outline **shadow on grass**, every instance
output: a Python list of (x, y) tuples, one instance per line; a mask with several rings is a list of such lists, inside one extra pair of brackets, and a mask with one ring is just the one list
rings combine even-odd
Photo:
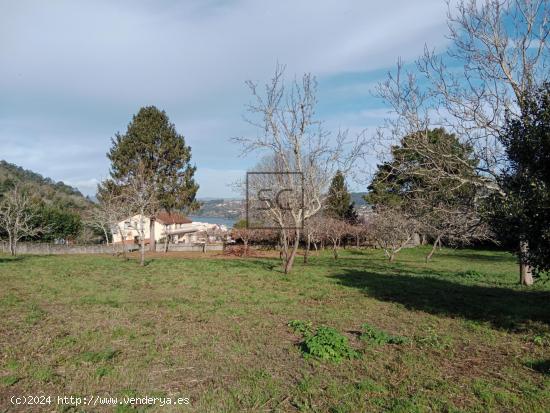
[(540, 360), (530, 361), (524, 364), (528, 367), (542, 374), (550, 376), (550, 359), (546, 360)]
[(0, 256), (0, 263), (5, 263), (22, 261), (25, 260), (26, 256), (22, 256), (18, 255), (20, 256)]
[(344, 269), (337, 274), (330, 277), (336, 278), (341, 285), (361, 289), (365, 294), (380, 300), (399, 303), (409, 309), (425, 311), (432, 314), (453, 317), (460, 317), (477, 321), (488, 322), (495, 327), (515, 331), (533, 328), (529, 324), (533, 322), (545, 324), (547, 329), (550, 324), (550, 291), (519, 291), (507, 288), (466, 285), (433, 277), (404, 274), (391, 275), (379, 272)]
[(495, 262), (514, 262), (515, 258), (512, 256), (498, 255), (494, 255), (496, 254), (491, 255), (480, 253), (470, 252), (466, 254), (456, 253), (446, 254), (446, 257), (453, 259), (459, 259), (480, 261)]

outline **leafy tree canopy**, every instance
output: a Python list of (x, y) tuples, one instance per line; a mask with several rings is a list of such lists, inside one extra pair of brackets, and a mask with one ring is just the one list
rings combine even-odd
[(509, 247), (517, 251), (519, 240), (527, 241), (529, 248), (525, 258), (538, 272), (550, 270), (550, 83), (546, 83), (537, 91), (529, 94), (524, 101), (525, 105), (521, 118), (510, 119), (500, 139), (505, 148), (509, 162), (500, 179), (501, 187), (504, 193), (495, 195), (493, 199), (493, 220), (503, 238)]
[(158, 200), (161, 207), (168, 210), (175, 209), (183, 209), (192, 210), (197, 208), (198, 204), (195, 198), (198, 187), (194, 180), (195, 166), (190, 165), (191, 155), (191, 148), (186, 145), (184, 137), (177, 132), (174, 124), (169, 119), (165, 112), (160, 110), (153, 106), (148, 106), (140, 109), (129, 124), (125, 134), (117, 133), (112, 140), (113, 146), (107, 155), (111, 162), (111, 176), (113, 180), (124, 182), (136, 174), (140, 167), (145, 171), (147, 180), (154, 183)]

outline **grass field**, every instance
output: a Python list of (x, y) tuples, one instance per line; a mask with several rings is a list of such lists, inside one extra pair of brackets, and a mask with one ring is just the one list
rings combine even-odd
[[(136, 261), (107, 256), (0, 256), (0, 411), (27, 411), (33, 408), (11, 406), (9, 400), (12, 395), (121, 395), (190, 397), (189, 406), (173, 408), (148, 407), (144, 411), (256, 412), (267, 411), (358, 412), (375, 411), (406, 412), (450, 411), (541, 412), (550, 410), (550, 285), (518, 288), (516, 263), (511, 255), (499, 252), (443, 249), (428, 266), (422, 262), (426, 249), (404, 250), (393, 264), (387, 262), (380, 251), (345, 250), (337, 262), (327, 253), (312, 257), (310, 265), (297, 264), (294, 275), (283, 275), (275, 258), (225, 259), (195, 255), (155, 257), (142, 269)], [(292, 320), (311, 321), (314, 326), (327, 325), (344, 333), (361, 357), (336, 363), (304, 357), (299, 346), (301, 339), (287, 324)], [(364, 323), (407, 340), (403, 343), (375, 345), (359, 338)], [(136, 411), (126, 406), (65, 408), (56, 405), (35, 411)]]

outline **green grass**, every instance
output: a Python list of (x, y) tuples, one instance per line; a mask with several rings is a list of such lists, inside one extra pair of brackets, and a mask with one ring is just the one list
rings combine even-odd
[[(9, 408), (9, 396), (31, 394), (190, 397), (191, 406), (130, 409), (123, 406), (114, 411), (244, 411), (379, 412), (473, 411), (545, 412), (550, 404), (550, 284), (524, 288), (518, 286), (515, 259), (504, 252), (444, 249), (428, 264), (424, 263), (425, 248), (404, 250), (393, 264), (387, 262), (380, 251), (343, 250), (337, 262), (329, 252), (313, 255), (307, 267), (298, 262), (294, 273), (285, 277), (276, 258), (223, 259), (196, 254), (197, 260), (175, 255), (151, 259), (146, 267), (139, 267), (136, 261), (107, 256), (25, 256), (17, 260), (0, 255), (0, 406)], [(315, 331), (320, 325), (342, 334), (358, 357), (344, 358), (337, 363), (302, 355), (303, 330)]]

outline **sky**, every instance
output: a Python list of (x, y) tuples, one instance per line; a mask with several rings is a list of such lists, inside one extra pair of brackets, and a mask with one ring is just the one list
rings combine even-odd
[(86, 195), (94, 195), (97, 183), (108, 176), (109, 164), (106, 155), (115, 132), (124, 132), (133, 115), (143, 106), (154, 105), (165, 111), (192, 149), (192, 161), (197, 167), (196, 179), (200, 186), (198, 197), (236, 197), (231, 185), (258, 161), (256, 156), (241, 157), (239, 146), (231, 142), (231, 138), (256, 133), (243, 119), (250, 96), (244, 81), (268, 82), (278, 62), (285, 65), (288, 80), (310, 71), (318, 80), (318, 115), (329, 131), (348, 128), (352, 132), (379, 126), (388, 111), (370, 92), (399, 58), (411, 63), (427, 45), (438, 50), (446, 46), (446, 8), (444, 0), (391, 0), (387, 1), (359, 0), (280, 0), (276, 1), (236, 0), (50, 1), (0, 0), (0, 158), (78, 188)]

